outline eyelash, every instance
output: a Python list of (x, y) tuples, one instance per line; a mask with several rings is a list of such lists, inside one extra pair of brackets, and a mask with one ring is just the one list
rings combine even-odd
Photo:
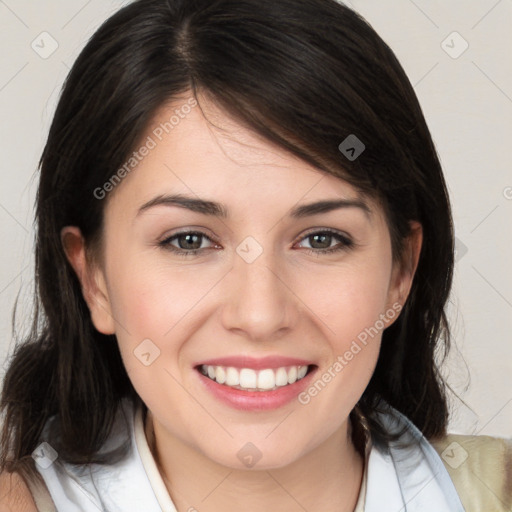
[[(300, 242), (315, 235), (326, 234), (338, 239), (339, 243), (333, 247), (325, 249), (313, 249), (303, 248), (307, 253), (319, 256), (322, 255), (329, 254), (353, 248), (355, 244), (349, 237), (331, 229), (326, 228), (321, 230), (309, 232), (298, 241)], [(173, 235), (159, 242), (157, 246), (183, 257), (188, 257), (196, 255), (207, 248), (191, 249), (182, 249), (172, 246), (170, 242), (182, 236), (189, 235), (196, 235), (207, 239), (214, 243), (216, 243), (204, 233), (199, 231), (185, 231)]]

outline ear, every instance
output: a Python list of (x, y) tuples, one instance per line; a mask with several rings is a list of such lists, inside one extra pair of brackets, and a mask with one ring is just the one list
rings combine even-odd
[(398, 304), (403, 307), (406, 301), (410, 291), (418, 264), (423, 241), (423, 232), (421, 224), (416, 221), (410, 221), (410, 232), (408, 236), (404, 241), (403, 251), (399, 260), (394, 263), (388, 296), (388, 306), (392, 306)]
[(86, 256), (86, 247), (83, 237), (79, 228), (74, 226), (66, 226), (61, 231), (61, 241), (64, 251), (69, 262), (73, 268), (81, 284), (82, 293), (90, 311), (93, 324), (98, 331), (104, 334), (115, 334), (115, 323), (112, 314), (111, 307), (103, 271), (95, 265), (90, 264)]

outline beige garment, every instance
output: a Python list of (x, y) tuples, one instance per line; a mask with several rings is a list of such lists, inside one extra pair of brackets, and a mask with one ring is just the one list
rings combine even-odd
[(487, 436), (469, 436), (452, 434), (438, 441), (432, 441), (431, 443), (440, 455), (457, 490), (466, 512), (512, 512), (512, 439), (505, 439)]

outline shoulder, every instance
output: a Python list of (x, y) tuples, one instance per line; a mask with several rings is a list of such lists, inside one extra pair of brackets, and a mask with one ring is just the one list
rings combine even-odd
[(431, 441), (431, 443), (441, 457), (467, 511), (487, 510), (504, 511), (512, 511), (512, 439), (508, 439), (486, 436), (475, 436), (450, 434), (440, 439)]
[(4, 471), (3, 473), (0, 473), (0, 512), (38, 512), (38, 511), (31, 492), (24, 479), (18, 473), (9, 473)]

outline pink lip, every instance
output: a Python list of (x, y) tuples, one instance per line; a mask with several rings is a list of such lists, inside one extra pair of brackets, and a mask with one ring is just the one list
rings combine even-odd
[[(202, 384), (210, 392), (219, 400), (233, 408), (245, 411), (263, 411), (276, 409), (285, 405), (293, 400), (311, 384), (313, 378), (316, 373), (317, 367), (313, 367), (305, 377), (292, 384), (281, 387), (271, 391), (248, 391), (237, 389), (218, 383), (204, 375), (197, 369), (196, 370)], [(211, 363), (204, 363), (205, 364), (225, 366), (225, 364)], [(283, 359), (284, 358), (280, 358), (280, 365)], [(294, 365), (299, 363), (291, 363)]]
[(279, 356), (267, 356), (259, 358), (255, 358), (247, 356), (229, 356), (225, 357), (206, 360), (199, 363), (196, 366), (206, 365), (213, 366), (233, 367), (238, 368), (248, 368), (258, 370), (269, 368), (274, 369), (281, 367), (292, 366), (307, 366), (313, 364), (312, 362), (301, 359)]

